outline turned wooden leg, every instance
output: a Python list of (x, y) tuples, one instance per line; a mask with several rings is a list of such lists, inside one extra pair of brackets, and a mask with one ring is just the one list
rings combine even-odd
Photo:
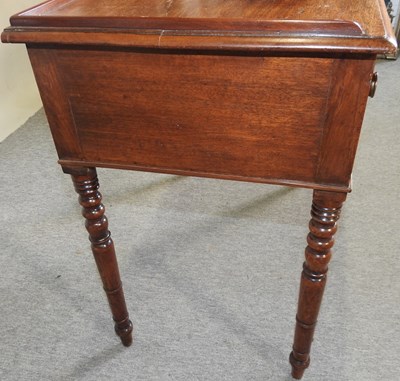
[(293, 350), (290, 355), (290, 362), (292, 366), (292, 377), (299, 380), (310, 363), (310, 350), (319, 311), (322, 299), (327, 276), (328, 266), (331, 256), (331, 249), (334, 243), (334, 235), (337, 229), (336, 223), (339, 218), (341, 207), (346, 198), (347, 193), (343, 193), (320, 191), (314, 191), (311, 218), (309, 225), (310, 232), (307, 238), (308, 245), (305, 251), (305, 260), (301, 280)]
[(81, 168), (63, 167), (64, 172), (70, 174), (72, 178), (76, 192), (79, 194), (79, 202), (82, 207), (82, 213), (86, 220), (86, 228), (89, 233), (89, 238), (91, 242), (92, 251), (102, 280), (115, 323), (115, 331), (125, 346), (130, 346), (132, 342), (132, 333), (133, 327), (128, 315), (114, 247), (108, 227), (108, 222), (104, 212), (105, 208), (101, 202), (102, 196), (98, 190), (99, 185), (95, 168)]

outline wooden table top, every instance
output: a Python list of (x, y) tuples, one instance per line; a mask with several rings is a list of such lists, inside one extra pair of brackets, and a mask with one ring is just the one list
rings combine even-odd
[[(287, 0), (137, 0), (51, 0), (11, 17), (12, 32), (36, 32), (31, 29), (36, 27), (45, 28), (76, 28), (89, 28), (104, 32), (127, 30), (149, 35), (162, 35), (162, 40), (168, 40), (167, 35), (180, 35), (201, 37), (208, 36), (218, 37), (218, 32), (249, 39), (253, 38), (252, 43), (265, 48), (296, 46), (321, 46), (324, 50), (331, 48), (373, 53), (382, 53), (394, 50), (395, 41), (384, 5), (383, 0), (330, 0), (322, 2), (307, 0), (294, 1)], [(14, 42), (35, 42), (40, 39), (28, 39), (19, 34), (19, 39), (14, 36), (3, 37), (3, 41)], [(226, 44), (230, 47), (242, 45), (243, 41), (229, 43), (224, 39), (220, 46)], [(186, 38), (183, 45), (188, 44), (195, 48), (198, 41)], [(40, 42), (53, 42), (45, 38)]]
[[(354, 25), (353, 29), (372, 36), (384, 35), (385, 31), (381, 22), (382, 16), (380, 7), (375, 5), (381, 0), (364, 0), (360, 1), (334, 0), (319, 2), (312, 0), (303, 0), (297, 1), (287, 0), (192, 0), (71, 0), (52, 0), (25, 12), (13, 19), (14, 23), (33, 21), (33, 17), (40, 16), (42, 25), (46, 25), (53, 18), (68, 18), (71, 25), (81, 24), (89, 19), (107, 18), (110, 25), (114, 25), (112, 18), (132, 19), (132, 26), (144, 19), (150, 28), (156, 19), (161, 19), (168, 25), (175, 19), (190, 19), (201, 23), (205, 27), (217, 19), (228, 21), (232, 20), (243, 23), (243, 25), (259, 24), (266, 21), (275, 20), (310, 21), (318, 20), (327, 23), (334, 21), (347, 21)], [(223, 22), (218, 26), (223, 28)], [(348, 28), (350, 34), (352, 29)]]

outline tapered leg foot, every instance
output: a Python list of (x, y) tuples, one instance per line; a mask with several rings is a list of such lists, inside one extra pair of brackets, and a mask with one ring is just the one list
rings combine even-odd
[(128, 347), (132, 344), (133, 340), (132, 336), (133, 326), (132, 322), (128, 319), (124, 322), (120, 322), (115, 324), (115, 330), (116, 334), (120, 337), (121, 341), (124, 346)]
[(310, 222), (309, 226), (310, 232), (307, 238), (308, 245), (305, 251), (305, 260), (301, 280), (293, 350), (290, 356), (290, 363), (292, 366), (292, 376), (296, 379), (301, 379), (310, 362), (310, 351), (326, 281), (328, 266), (331, 256), (331, 249), (334, 243), (334, 235), (337, 229), (336, 223), (340, 216), (341, 207), (346, 198), (347, 194), (343, 193), (320, 191), (314, 191)]
[[(306, 361), (298, 361), (294, 356), (293, 352), (291, 352), (289, 360), (292, 367), (292, 372), (291, 374), (294, 379), (301, 379), (303, 376), (306, 369), (309, 365), (310, 361), (309, 356)], [(296, 357), (299, 357), (299, 353), (298, 356)]]
[(63, 167), (64, 172), (69, 173), (72, 178), (76, 192), (79, 194), (79, 202), (82, 207), (82, 213), (86, 220), (86, 228), (89, 234), (92, 250), (96, 263), (110, 307), (115, 325), (115, 331), (120, 338), (124, 346), (130, 346), (132, 343), (132, 334), (133, 326), (128, 314), (121, 282), (114, 246), (108, 226), (108, 222), (104, 212), (105, 209), (101, 201), (102, 197), (99, 191), (99, 185), (95, 168), (83, 168)]

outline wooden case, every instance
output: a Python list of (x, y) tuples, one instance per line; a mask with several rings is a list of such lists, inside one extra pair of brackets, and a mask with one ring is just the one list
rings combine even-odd
[(94, 254), (113, 315), (116, 331), (125, 346), (132, 344), (132, 327), (125, 303), (113, 245), (103, 207), (95, 167), (112, 167), (309, 187), (314, 189), (304, 268), (302, 273), (294, 343), (290, 359), (293, 377), (301, 378), (310, 361), (309, 354), (321, 302), (341, 207), (350, 188), (350, 179), (368, 95), (373, 95), (377, 84), (374, 66), (377, 55), (396, 52), (396, 45), (383, 0), (352, 0), (303, 1), (283, 0), (51, 0), (11, 17), (11, 26), (2, 33), (2, 42), (26, 43), (63, 171), (71, 175), (82, 207)]

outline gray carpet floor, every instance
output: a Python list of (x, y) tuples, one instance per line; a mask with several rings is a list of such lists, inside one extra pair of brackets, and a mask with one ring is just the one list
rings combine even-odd
[[(43, 112), (40, 111), (0, 145), (1, 274), (0, 281), (0, 380), (121, 380), (204, 381), (291, 380), (288, 356), (291, 348), (299, 280), (303, 257), (312, 192), (307, 190), (257, 184), (100, 169), (99, 177), (112, 233), (115, 241), (130, 314), (135, 326), (134, 345), (127, 350), (114, 334), (112, 321), (90, 250), (80, 211), (70, 178), (61, 173)], [(312, 351), (312, 362), (304, 380), (373, 381), (398, 381), (400, 368), (400, 260), (399, 212), (400, 208), (400, 61), (379, 63), (380, 80), (376, 98), (370, 100), (353, 175), (353, 189), (343, 209), (328, 284)]]

